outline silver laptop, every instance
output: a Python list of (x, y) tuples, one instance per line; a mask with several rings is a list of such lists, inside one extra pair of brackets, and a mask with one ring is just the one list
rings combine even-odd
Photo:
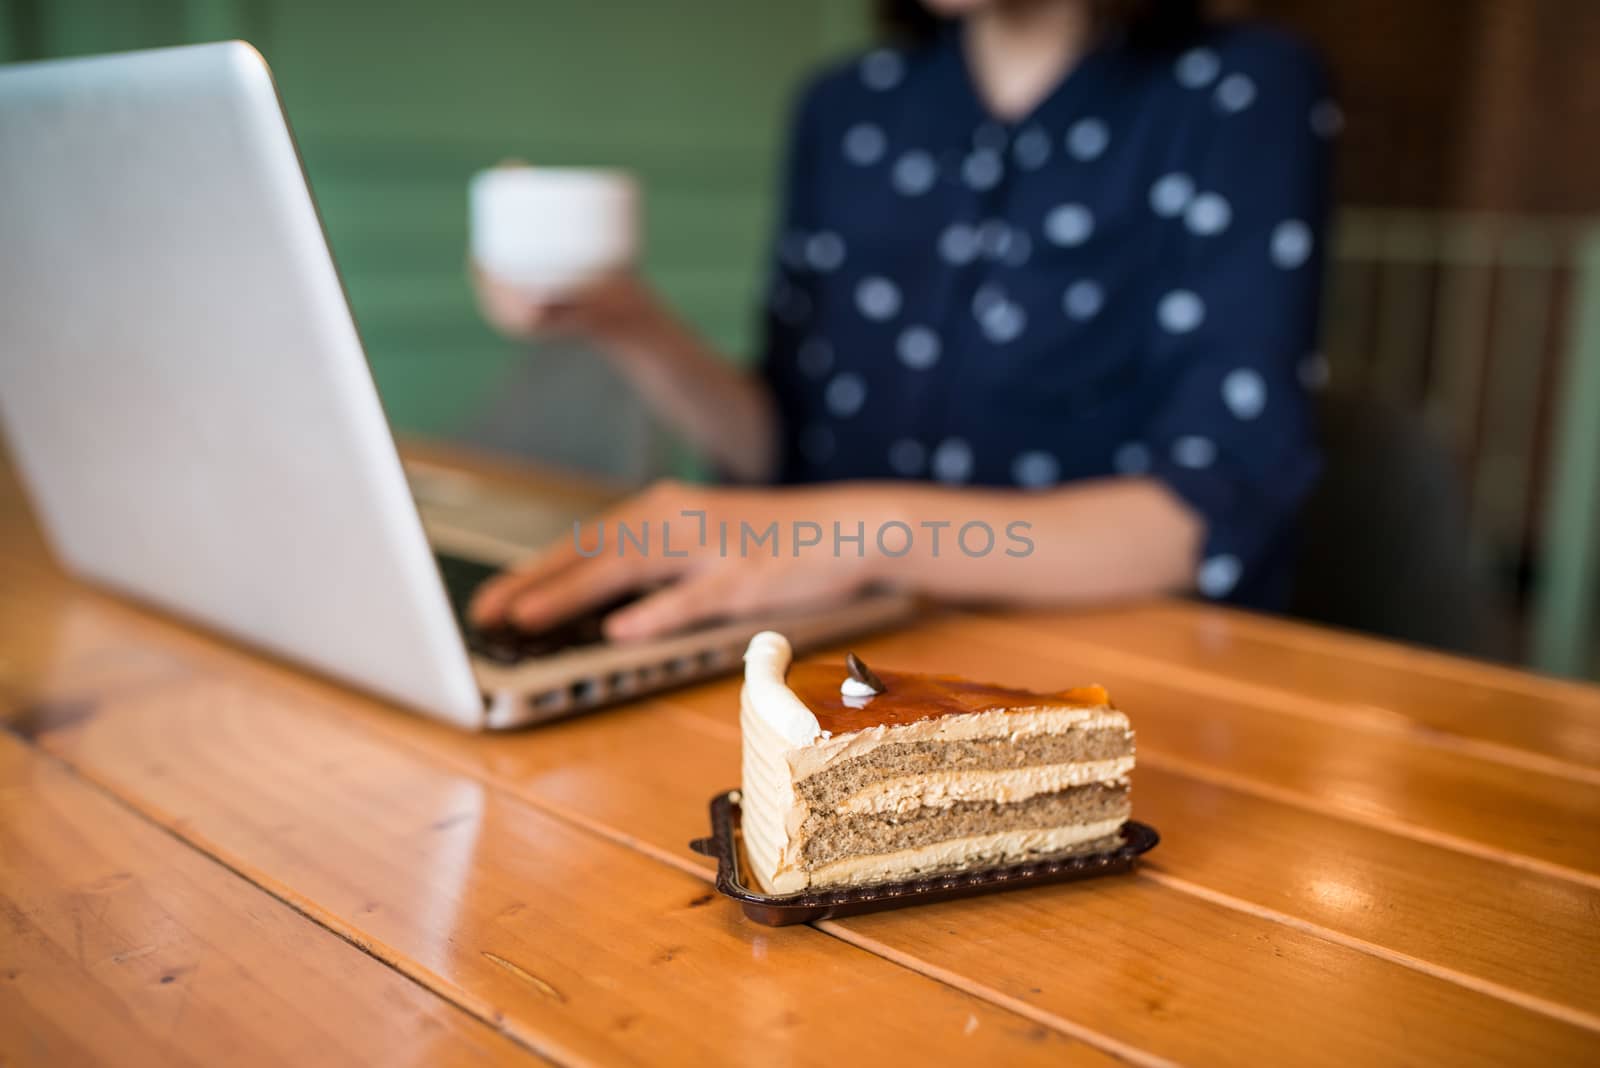
[[(427, 482), (453, 542), (442, 562), (429, 538), (391, 436), (268, 69), (253, 47), (237, 42), (0, 67), (0, 422), (49, 541), (68, 570), (439, 718), (470, 727), (504, 728), (530, 724), (730, 668), (752, 632), (771, 625), (807, 645), (902, 618), (909, 605), (899, 597), (875, 597), (834, 610), (708, 627), (662, 641), (610, 646), (583, 620), (522, 641), (475, 635), (459, 619), (470, 589), (510, 554), (516, 538), (471, 528), (474, 513), (507, 519), (506, 502), (474, 507), (471, 483)], [(525, 501), (518, 530), (570, 530), (569, 517)]]

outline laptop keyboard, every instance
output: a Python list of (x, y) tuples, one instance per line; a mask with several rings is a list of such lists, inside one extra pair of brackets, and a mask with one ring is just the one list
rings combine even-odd
[(570, 649), (603, 643), (602, 620), (611, 612), (637, 599), (637, 594), (620, 597), (540, 632), (526, 632), (510, 627), (479, 628), (470, 622), (468, 611), (472, 596), (480, 585), (501, 570), (496, 566), (436, 551), (435, 556), (454, 612), (471, 651), (499, 664), (510, 665), (532, 658), (547, 656)]

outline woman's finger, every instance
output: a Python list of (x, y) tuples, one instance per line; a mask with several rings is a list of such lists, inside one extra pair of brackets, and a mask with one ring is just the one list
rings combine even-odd
[(575, 530), (571, 537), (563, 537), (484, 583), (474, 595), (468, 615), (475, 626), (490, 627), (507, 622), (507, 608), (523, 593), (547, 581), (565, 569), (585, 559), (578, 546), (579, 538), (587, 533), (590, 550), (602, 544), (608, 529), (614, 536), (619, 524), (628, 524), (637, 530), (639, 515), (661, 510), (657, 502), (664, 489), (658, 486), (621, 502), (592, 520)]
[(525, 590), (545, 581), (581, 558), (568, 540), (563, 539), (489, 579), (475, 591), (469, 610), (469, 617), (475, 626), (490, 627), (505, 623), (505, 611), (512, 601)]
[[(623, 501), (580, 528), (484, 584), (476, 591), (468, 615), (475, 626), (490, 627), (510, 622), (525, 627), (544, 625), (525, 621), (511, 612), (512, 606), (528, 596), (526, 611), (530, 620), (547, 618), (548, 612), (536, 607), (546, 599), (532, 596), (571, 569), (581, 568), (588, 574), (600, 574), (586, 565), (610, 562), (625, 565), (636, 584), (680, 573), (686, 566), (682, 557), (650, 554), (648, 549), (626, 555), (618, 552), (621, 526), (637, 531), (677, 517), (684, 508), (696, 507), (702, 511), (707, 507), (705, 500), (672, 481), (661, 481), (640, 494)], [(618, 548), (586, 558), (584, 551), (593, 553), (603, 545)], [(584, 605), (606, 599), (602, 595), (583, 601)], [(625, 590), (609, 587), (612, 596)], [(571, 597), (564, 594), (561, 603), (570, 603)]]
[[(752, 593), (747, 586), (742, 592), (741, 603), (735, 607), (734, 599), (741, 586), (741, 573), (749, 570), (736, 565), (717, 567), (685, 576), (672, 585), (608, 616), (604, 622), (606, 636), (615, 640), (634, 640), (654, 637), (720, 617), (753, 609), (743, 603)], [(744, 575), (745, 580), (754, 576)]]
[(642, 557), (605, 555), (583, 560), (538, 583), (525, 584), (505, 608), (505, 620), (519, 629), (534, 632), (542, 630), (639, 587), (659, 576), (659, 563)]

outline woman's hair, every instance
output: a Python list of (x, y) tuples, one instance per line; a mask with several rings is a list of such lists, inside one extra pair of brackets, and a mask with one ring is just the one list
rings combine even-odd
[[(1098, 34), (1119, 36), (1134, 47), (1169, 48), (1182, 45), (1199, 31), (1204, 21), (1204, 0), (1090, 0)], [(920, 0), (875, 0), (875, 17), (880, 33), (895, 43), (915, 46), (931, 42), (938, 35), (941, 18), (928, 10)]]

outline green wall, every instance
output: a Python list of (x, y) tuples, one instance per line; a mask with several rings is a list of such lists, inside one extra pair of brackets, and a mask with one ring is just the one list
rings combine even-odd
[(540, 163), (617, 165), (637, 172), (646, 188), (646, 270), (678, 307), (730, 353), (748, 354), (784, 117), (793, 85), (813, 64), (865, 40), (866, 12), (861, 0), (624, 0), (620, 2), (365, 0), (0, 0), (0, 60), (100, 52), (232, 37), (250, 39), (271, 62), (391, 417), (399, 429), (447, 434), (471, 422), (519, 354), (478, 323), (463, 275), (466, 182), (471, 172), (509, 156)]

